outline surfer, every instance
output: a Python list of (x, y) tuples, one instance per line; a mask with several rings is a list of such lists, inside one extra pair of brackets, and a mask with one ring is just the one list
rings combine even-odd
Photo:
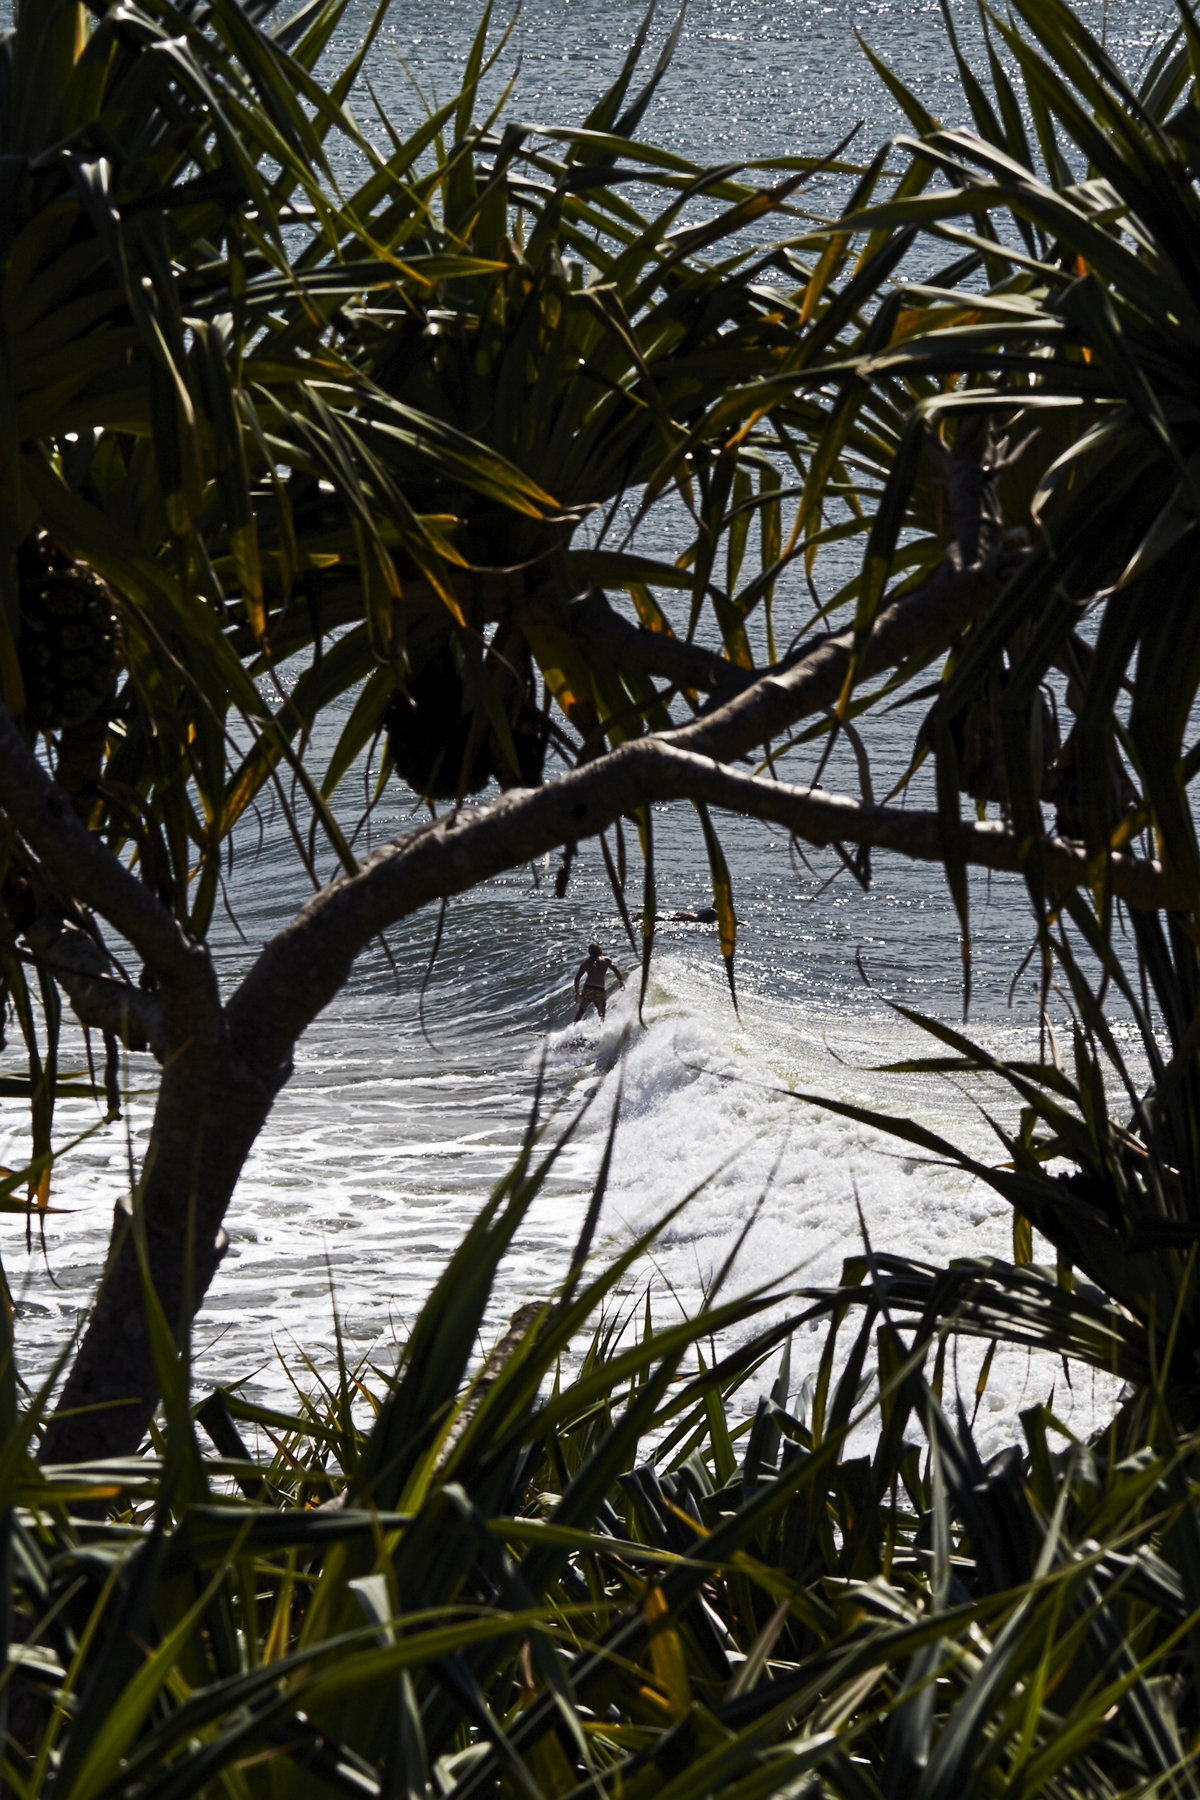
[(666, 922), (711, 923), (716, 922), (718, 915), (714, 908), (706, 906), (695, 909), (688, 909), (678, 910), (669, 914), (656, 916)]
[[(578, 1004), (574, 1023), (580, 1022), (591, 1006), (595, 1006), (602, 1021), (606, 1015), (606, 976), (610, 973), (615, 976), (621, 988), (626, 984), (614, 962), (603, 953), (599, 944), (590, 943), (587, 957), (581, 964), (574, 979), (574, 997)], [(581, 997), (580, 987), (583, 982)]]

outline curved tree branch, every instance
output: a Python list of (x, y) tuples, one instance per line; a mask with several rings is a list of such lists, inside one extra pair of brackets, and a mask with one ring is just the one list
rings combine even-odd
[[(691, 799), (782, 825), (811, 844), (855, 843), (885, 848), (916, 859), (942, 863), (946, 851), (938, 814), (857, 802), (841, 796), (743, 774), (681, 748), (676, 739), (644, 737), (537, 790), (513, 790), (487, 805), (445, 816), (380, 848), (352, 875), (315, 895), (263, 951), (226, 1007), (230, 1034), (246, 1063), (267, 1073), (286, 1061), (298, 1036), (340, 989), (356, 956), (379, 933), (432, 901), (463, 891), (571, 841), (597, 835), (617, 819), (651, 802)], [(1189, 903), (1177, 884), (1155, 863), (1117, 855), (1110, 860), (1112, 891), (1132, 905), (1151, 908)], [(1020, 872), (1028, 851), (1015, 834), (999, 823), (961, 823), (961, 849), (967, 863), (998, 871)], [(1040, 846), (1048, 880), (1063, 889), (1087, 884), (1091, 875), (1084, 850), (1063, 840), (1048, 839)]]
[(41, 925), (24, 933), (36, 962), (56, 978), (81, 1025), (112, 1034), (130, 1050), (149, 1050), (161, 1063), (166, 1051), (162, 1004), (158, 997), (113, 976), (106, 954), (87, 933), (65, 920), (56, 933)]
[(600, 589), (592, 588), (572, 602), (568, 610), (570, 625), (587, 650), (596, 652), (622, 669), (667, 680), (674, 686), (733, 696), (759, 680), (762, 672), (744, 669), (729, 661), (720, 651), (708, 649), (671, 635), (636, 625), (615, 610)]
[[(850, 665), (853, 631), (820, 634), (803, 642), (772, 668), (756, 671), (739, 668), (719, 652), (635, 625), (614, 610), (601, 591), (592, 588), (570, 605), (571, 624), (586, 645), (620, 666), (718, 696), (722, 707), (753, 690), (756, 699), (720, 717), (708, 710), (703, 731), (691, 728), (685, 747), (724, 757), (742, 755), (806, 717), (828, 709), (839, 699)], [(949, 549), (932, 576), (882, 609), (862, 650), (857, 673), (860, 680), (942, 648), (985, 612), (1027, 553), (1022, 533), (1005, 536), (995, 477), (1011, 458), (991, 441), (986, 417), (962, 421), (952, 449), (931, 434), (928, 449), (940, 464), (951, 537)]]
[[(787, 662), (761, 676), (740, 694), (662, 739), (678, 747), (723, 760), (741, 757), (787, 732), (805, 718), (824, 712), (837, 705), (851, 667), (855, 633), (848, 630), (819, 638), (799, 647)], [(1003, 544), (979, 564), (961, 568), (953, 558), (946, 558), (928, 581), (894, 601), (881, 612), (862, 649), (855, 671), (859, 682), (944, 649), (968, 626), (987, 612), (1012, 574), (1029, 553), (1023, 546)]]
[(211, 1037), (220, 1015), (217, 987), (207, 947), (189, 936), (167, 907), (78, 819), (68, 793), (55, 782), (27, 746), (6, 707), (0, 706), (0, 804), (51, 879), (66, 893), (108, 921), (135, 949), (158, 980), (162, 995), (162, 1018), (169, 1036), (173, 1011), (179, 1028), (175, 1041), (196, 1041), (198, 1032)]

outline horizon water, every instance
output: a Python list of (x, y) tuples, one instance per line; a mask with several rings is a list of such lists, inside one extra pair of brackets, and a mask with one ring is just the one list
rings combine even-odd
[[(808, 872), (782, 834), (748, 821), (719, 819), (740, 921), (735, 1014), (712, 926), (661, 926), (642, 1027), (637, 1024), (637, 976), (594, 843), (580, 847), (565, 900), (554, 899), (553, 867), (515, 871), (450, 904), (439, 955), (419, 1000), (437, 917), (432, 908), (389, 933), (388, 952), (364, 955), (343, 992), (297, 1047), (296, 1069), (255, 1148), (225, 1222), (231, 1244), (196, 1325), (193, 1366), (197, 1390), (235, 1381), (257, 1399), (284, 1404), (297, 1348), (322, 1372), (334, 1366), (334, 1305), (352, 1353), (385, 1360), (521, 1139), (540, 1069), (563, 1122), (588, 1098), (589, 1114), (535, 1205), (501, 1273), (488, 1328), (493, 1338), (521, 1301), (550, 1295), (565, 1272), (619, 1088), (621, 1117), (600, 1238), (611, 1247), (705, 1183), (657, 1245), (630, 1291), (654, 1282), (658, 1310), (693, 1309), (743, 1232), (733, 1287), (829, 1284), (861, 1243), (860, 1213), (875, 1247), (939, 1263), (956, 1256), (1010, 1253), (1011, 1212), (989, 1187), (909, 1155), (885, 1136), (791, 1097), (791, 1089), (909, 1114), (990, 1161), (1001, 1153), (980, 1106), (1013, 1116), (1004, 1098), (939, 1077), (878, 1074), (873, 1066), (931, 1053), (931, 1045), (889, 1002), (959, 1021), (963, 981), (956, 920), (939, 869), (878, 856), (869, 894), (822, 855)], [(861, 117), (870, 148), (904, 122), (853, 38), (857, 28), (950, 125), (964, 112), (938, 5), (702, 0), (690, 8), (678, 51), (641, 133), (704, 162), (826, 151)], [(148, 1098), (133, 1098), (125, 1122), (100, 1129), (62, 1159), (42, 1245), (26, 1254), (22, 1221), (0, 1219), (0, 1253), (19, 1308), (16, 1347), (26, 1381), (43, 1375), (86, 1304), (101, 1270), (113, 1210), (148, 1128)], [(518, 71), (508, 115), (574, 124), (616, 72), (643, 10), (627, 0), (530, 0), (494, 79)], [(971, 1029), (1007, 1051), (1033, 1053), (1041, 1019), (1027, 980), (1009, 992), (1030, 940), (1028, 905), (1015, 878), (972, 879), (974, 961)], [(416, 123), (416, 98), (398, 57), (445, 99), (479, 16), (476, 0), (395, 3), (371, 61), (371, 84), (402, 130)], [(237, 928), (225, 920), (215, 936), (225, 984), (305, 897), (283, 821), (267, 813), (262, 837), (243, 835), (230, 885)], [(1020, 1352), (998, 1352), (976, 1424), (985, 1454), (1016, 1437), (1019, 1409), (1052, 1396), (1056, 1413), (1083, 1434), (1105, 1419), (1116, 1385)], [(700, 827), (688, 808), (655, 808), (659, 905), (665, 912), (710, 898)], [(571, 1027), (570, 977), (594, 935), (632, 977), (605, 1021)], [(1160, 17), (1127, 2), (1107, 8), (1109, 41), (1134, 66)], [(412, 797), (394, 785), (370, 826), (375, 843), (416, 821)], [(879, 773), (904, 767), (916, 717), (905, 712), (879, 736)], [(20, 1167), (20, 1103), (3, 1102), (0, 1158)], [(93, 1107), (64, 1101), (56, 1113), (57, 1143), (96, 1123)], [(370, 9), (354, 0), (333, 59), (343, 61)], [(810, 610), (800, 592), (779, 596), (781, 638)], [(793, 1382), (813, 1372), (822, 1338), (793, 1345)], [(970, 1411), (979, 1354), (963, 1345), (961, 1381)], [(130, 1089), (152, 1091), (153, 1064), (128, 1058)], [(974, 8), (954, 7), (965, 40), (973, 35)]]

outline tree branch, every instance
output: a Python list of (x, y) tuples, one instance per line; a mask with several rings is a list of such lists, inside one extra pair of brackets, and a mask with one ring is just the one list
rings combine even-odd
[[(763, 675), (741, 694), (662, 739), (680, 748), (723, 760), (743, 756), (787, 732), (805, 718), (830, 710), (840, 698), (851, 663), (855, 635), (851, 629), (816, 639), (798, 648), (789, 662)], [(859, 682), (945, 648), (964, 628), (985, 614), (1028, 552), (1022, 547), (1004, 545), (980, 565), (963, 568), (947, 557), (928, 581), (883, 609), (867, 639), (856, 667)]]
[(26, 745), (7, 708), (0, 706), (0, 804), (43, 865), (63, 889), (107, 919), (152, 967), (168, 969), (186, 959), (188, 947), (172, 914), (75, 816), (69, 797), (55, 782)]
[[(229, 1032), (241, 1056), (266, 1077), (288, 1058), (296, 1039), (343, 985), (355, 956), (380, 932), (434, 900), (459, 893), (571, 841), (597, 835), (617, 819), (651, 802), (699, 798), (716, 807), (774, 822), (813, 844), (855, 843), (888, 849), (915, 859), (941, 863), (946, 852), (938, 814), (861, 803), (841, 796), (738, 773), (662, 738), (646, 737), (537, 790), (513, 790), (488, 804), (429, 823), (378, 849), (355, 876), (340, 880), (309, 901), (291, 923), (267, 945), (226, 1007)], [(1120, 855), (1110, 859), (1111, 890), (1132, 905), (1144, 908), (1190, 905), (1192, 900), (1158, 864)], [(969, 865), (1019, 873), (1027, 857), (1017, 836), (1001, 824), (961, 823), (961, 850)], [(1045, 839), (1040, 846), (1049, 883), (1064, 889), (1088, 884), (1090, 867), (1083, 849), (1062, 840)]]
[[(780, 663), (760, 673), (741, 669), (716, 652), (632, 625), (594, 589), (571, 604), (572, 622), (585, 644), (620, 666), (719, 696), (720, 706), (663, 738), (680, 747), (723, 758), (743, 756), (812, 715), (828, 711), (840, 697), (851, 662), (854, 630), (823, 634), (806, 641)], [(1028, 552), (1023, 545), (1001, 543), (982, 563), (966, 566), (951, 554), (927, 581), (882, 610), (860, 656), (857, 675), (863, 681), (916, 657), (938, 651), (985, 613)]]
[[(683, 747), (725, 758), (745, 754), (810, 715), (828, 710), (840, 696), (850, 665), (853, 631), (819, 634), (800, 645), (777, 665), (757, 672), (736, 667), (722, 653), (635, 625), (618, 613), (598, 589), (591, 589), (571, 603), (571, 624), (586, 645), (620, 666), (718, 696), (723, 710), (705, 712), (703, 726), (691, 725), (672, 739)], [(944, 646), (985, 612), (1027, 553), (1023, 541), (1005, 539), (995, 478), (1006, 459), (990, 440), (986, 419), (963, 421), (951, 450), (931, 436), (929, 452), (940, 459), (951, 537), (950, 549), (929, 579), (882, 610), (864, 647), (857, 674), (862, 680)], [(730, 702), (753, 693), (754, 699), (730, 710)]]
[(570, 625), (586, 648), (625, 669), (667, 680), (675, 687), (736, 695), (762, 676), (733, 664), (719, 651), (707, 649), (674, 636), (637, 626), (617, 612), (600, 590), (593, 587), (569, 604)]
[[(169, 1026), (172, 1010), (178, 1014), (179, 1040), (210, 1034), (219, 1019), (219, 997), (207, 947), (191, 939), (173, 915), (76, 816), (68, 793), (55, 782), (26, 745), (7, 708), (0, 706), (0, 805), (56, 885), (105, 919), (130, 943), (159, 980), (164, 1018)], [(211, 1031), (202, 1030), (206, 1019)]]
[[(227, 1009), (231, 1036), (250, 1065), (271, 1081), (302, 1031), (339, 989), (361, 947), (399, 918), (557, 847), (595, 834), (650, 801), (692, 797), (782, 824), (812, 843), (859, 842), (940, 863), (945, 851), (936, 815), (865, 806), (830, 795), (736, 774), (721, 765), (779, 736), (806, 716), (827, 711), (837, 702), (851, 668), (855, 634), (850, 630), (813, 639), (717, 709), (676, 730), (630, 743), (534, 792), (514, 790), (489, 806), (451, 815), (386, 846), (350, 878), (314, 897), (261, 955)], [(863, 679), (941, 649), (990, 607), (1026, 550), (1003, 536), (995, 480), (1001, 460), (982, 421), (961, 429), (951, 451), (941, 453), (952, 537), (951, 548), (931, 578), (882, 610), (860, 651), (857, 673)], [(644, 656), (690, 654), (686, 680), (699, 678), (698, 653), (663, 634), (616, 631), (606, 609), (585, 600), (580, 615)], [(1017, 840), (1002, 827), (964, 825), (965, 860), (994, 869), (1020, 869)], [(1137, 905), (1161, 905), (1170, 885), (1157, 866), (1113, 858), (1113, 890)], [(1084, 855), (1068, 844), (1048, 841), (1044, 847), (1048, 879), (1071, 887), (1087, 881)], [(658, 671), (678, 680), (684, 665), (662, 663)]]
[(38, 965), (48, 970), (63, 990), (77, 1018), (83, 1025), (113, 1034), (131, 1050), (149, 1049), (159, 1062), (165, 1060), (165, 1041), (162, 1005), (158, 997), (114, 976), (107, 953), (87, 932), (67, 919), (52, 920), (40, 917), (22, 933)]

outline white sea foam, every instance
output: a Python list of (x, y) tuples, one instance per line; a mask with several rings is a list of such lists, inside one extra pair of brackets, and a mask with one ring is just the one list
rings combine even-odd
[[(521, 1301), (554, 1292), (569, 1262), (614, 1108), (620, 1112), (596, 1255), (616, 1249), (697, 1189), (626, 1284), (626, 1297), (649, 1285), (660, 1321), (693, 1312), (736, 1247), (726, 1293), (832, 1285), (867, 1231), (874, 1246), (939, 1265), (957, 1256), (1009, 1253), (1012, 1215), (999, 1195), (958, 1171), (921, 1160), (884, 1134), (792, 1096), (814, 1092), (909, 1114), (989, 1160), (998, 1149), (972, 1092), (943, 1078), (880, 1075), (871, 1066), (927, 1051), (916, 1029), (893, 1015), (821, 1013), (748, 991), (737, 1017), (709, 948), (695, 939), (663, 946), (656, 958), (641, 1025), (634, 977), (600, 1020), (516, 1035), (505, 1045), (481, 1035), (468, 1055), (461, 1027), (448, 1046), (455, 1070), (415, 1061), (412, 1031), (383, 1030), (388, 1003), (376, 986), (346, 995), (301, 1044), (296, 1078), (281, 1096), (245, 1171), (228, 1218), (231, 1246), (196, 1327), (195, 1383), (242, 1382), (254, 1397), (285, 1403), (298, 1348), (321, 1370), (334, 1366), (334, 1306), (353, 1352), (386, 1362), (492, 1184), (510, 1164), (525, 1125), (538, 1063), (562, 1125), (586, 1101), (585, 1121), (526, 1220), (498, 1281), (486, 1332), (495, 1332)], [(45, 1219), (45, 1255), (25, 1256), (19, 1220), (0, 1227), (7, 1272), (21, 1299), (17, 1345), (27, 1380), (43, 1373), (89, 1299), (101, 1270), (111, 1212), (148, 1128), (147, 1101), (133, 1101), (126, 1123), (101, 1129), (63, 1160), (54, 1198), (69, 1210)], [(1060, 1362), (1000, 1350), (978, 1409), (977, 1432), (985, 1453), (1017, 1438), (1021, 1408), (1052, 1397), (1056, 1413), (1082, 1435), (1104, 1422), (1116, 1384), (1076, 1369), (1070, 1386)], [(792, 1354), (795, 1386), (816, 1368), (824, 1327), (801, 1329)], [(953, 1364), (970, 1412), (984, 1346), (963, 1342)], [(95, 1122), (84, 1102), (60, 1107), (60, 1129)], [(19, 1108), (9, 1102), (10, 1162), (20, 1153)], [(1017, 1027), (990, 1028), (989, 1035), (1010, 1052), (1020, 1047)], [(742, 1396), (746, 1406), (774, 1379), (773, 1362)], [(995, 1114), (1012, 1105), (995, 1089), (984, 1097)], [(768, 1319), (801, 1309), (796, 1298), (782, 1299)]]
[[(641, 1029), (632, 982), (600, 1021), (550, 1032), (544, 1043), (549, 1089), (568, 1109), (591, 1096), (585, 1125), (527, 1220), (496, 1288), (494, 1326), (523, 1299), (553, 1291), (565, 1270), (618, 1093), (620, 1122), (599, 1239), (610, 1247), (647, 1228), (693, 1188), (700, 1190), (659, 1239), (634, 1284), (653, 1283), (659, 1317), (693, 1310), (743, 1236), (729, 1291), (835, 1283), (844, 1257), (861, 1245), (858, 1208), (874, 1246), (938, 1263), (963, 1254), (1007, 1253), (1011, 1213), (999, 1196), (955, 1171), (920, 1163), (880, 1133), (791, 1097), (791, 1088), (904, 1107), (986, 1155), (989, 1135), (968, 1097), (942, 1080), (880, 1077), (860, 1065), (913, 1054), (914, 1030), (890, 1019), (797, 1018), (793, 1009), (748, 996), (738, 1019), (713, 973), (675, 948), (658, 958)], [(285, 1398), (288, 1383), (274, 1351), (303, 1347), (318, 1367), (333, 1361), (332, 1308), (335, 1302), (353, 1346), (380, 1356), (414, 1314), (489, 1185), (507, 1165), (519, 1140), (531, 1078), (422, 1076), (347, 1049), (373, 1008), (361, 995), (318, 1027), (248, 1166), (230, 1214), (232, 1246), (197, 1327), (197, 1382), (243, 1380), (264, 1397)], [(57, 1288), (36, 1255), (23, 1266), (16, 1221), (6, 1224), (5, 1260), (21, 1296), (20, 1351), (30, 1375), (43, 1367), (99, 1273), (113, 1200), (128, 1182), (122, 1127), (109, 1127), (72, 1153), (59, 1192), (71, 1212), (46, 1221), (47, 1257)], [(1069, 1391), (1060, 1366), (1000, 1353), (979, 1412), (985, 1449), (1013, 1438), (1018, 1408), (1055, 1391), (1055, 1409), (1080, 1430), (1089, 1430), (1112, 1399), (1112, 1384), (1083, 1375)], [(815, 1328), (797, 1343), (793, 1374), (799, 1383), (820, 1351)], [(960, 1375), (971, 1403), (980, 1347), (963, 1346)], [(147, 1118), (135, 1108), (134, 1147)]]
[[(956, 1257), (1011, 1254), (1011, 1209), (994, 1191), (960, 1171), (911, 1155), (885, 1134), (792, 1097), (797, 1089), (905, 1112), (992, 1162), (1001, 1149), (975, 1104), (981, 1093), (925, 1077), (883, 1077), (866, 1065), (929, 1052), (913, 1027), (885, 1016), (850, 1024), (843, 1018), (797, 1017), (793, 1009), (750, 998), (735, 1021), (727, 993), (678, 954), (658, 960), (643, 1032), (633, 1030), (634, 1000), (620, 995), (603, 1028), (591, 1026), (598, 1062), (609, 1065), (593, 1109), (591, 1131), (598, 1137), (620, 1094), (620, 1118), (604, 1222), (613, 1238), (645, 1228), (692, 1188), (700, 1190), (654, 1246), (660, 1317), (678, 1307), (691, 1314), (740, 1241), (728, 1292), (777, 1285), (810, 1287), (836, 1285), (845, 1256), (862, 1248), (864, 1229), (873, 1247), (939, 1265)], [(1052, 1397), (1056, 1415), (1083, 1434), (1104, 1422), (1117, 1384), (1077, 1369), (1069, 1382), (1060, 1361), (999, 1350), (979, 1406), (977, 1431), (985, 1453), (1015, 1439), (1020, 1409)], [(953, 1364), (970, 1412), (985, 1345), (963, 1341)], [(816, 1368), (824, 1328), (814, 1323), (794, 1347), (792, 1378), (797, 1385)], [(985, 1095), (992, 1113), (1014, 1110), (995, 1089)], [(551, 1042), (559, 1055), (578, 1040), (570, 1030)], [(986, 1034), (1011, 1041), (1013, 1031)], [(773, 1365), (758, 1386), (770, 1386)]]

